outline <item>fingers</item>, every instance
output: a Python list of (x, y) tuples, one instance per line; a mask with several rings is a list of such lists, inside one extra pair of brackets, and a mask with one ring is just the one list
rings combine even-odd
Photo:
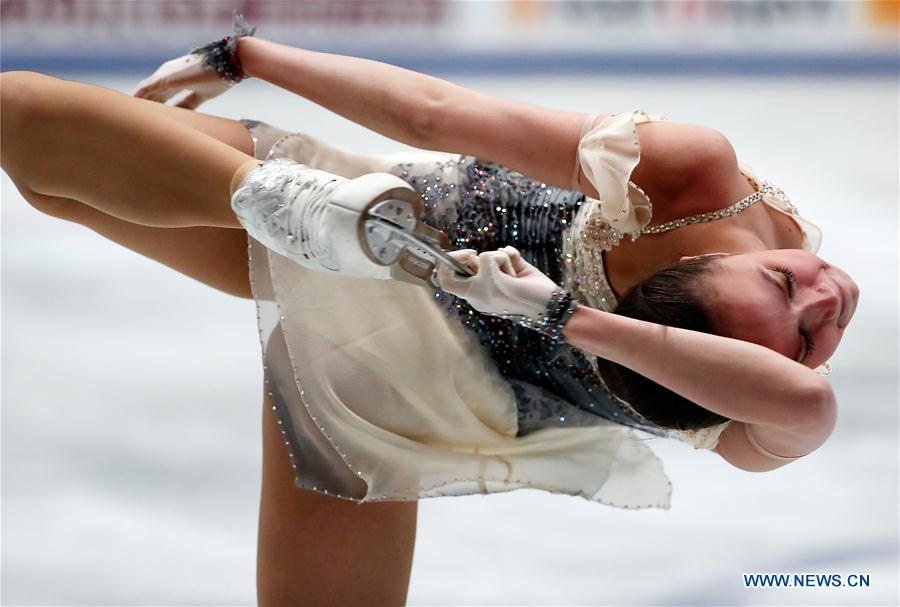
[(187, 96), (175, 105), (175, 107), (179, 107), (187, 109), (192, 110), (196, 109), (205, 100), (204, 97), (195, 92), (193, 92)]
[(449, 251), (448, 255), (452, 257), (458, 261), (465, 263), (465, 260), (469, 259), (473, 257), (477, 257), (478, 253), (473, 249), (459, 249), (461, 250)]
[(163, 103), (184, 88), (192, 88), (191, 84), (204, 81), (207, 75), (202, 68), (202, 58), (198, 55), (189, 54), (185, 56), (168, 61), (159, 66), (155, 72), (140, 82), (133, 96)]
[(165, 103), (181, 89), (175, 88), (164, 88), (160, 83), (156, 83), (144, 90), (138, 90), (142, 93), (141, 95), (135, 94), (135, 96), (152, 101), (161, 103)]
[(437, 276), (441, 289), (456, 296), (465, 298), (476, 278), (482, 281), (484, 277), (479, 275), (485, 271), (490, 273), (499, 272), (515, 277), (517, 273), (510, 254), (506, 249), (511, 249), (514, 255), (519, 256), (518, 251), (512, 247), (507, 248), (479, 253), (472, 249), (465, 249), (449, 252), (449, 255), (475, 272), (475, 276), (462, 276), (446, 266), (442, 264), (438, 267)]
[(518, 275), (527, 270), (529, 265), (522, 257), (518, 249), (512, 246), (506, 246), (499, 250), (505, 252), (508, 256), (512, 267), (514, 271), (514, 275)]
[[(437, 277), (443, 291), (457, 296), (465, 298), (471, 286), (471, 282), (475, 276), (463, 276), (444, 264), (439, 264), (437, 272)], [(448, 255), (469, 268), (477, 274), (479, 267), (479, 261), (476, 250), (471, 249), (462, 249), (456, 251), (448, 252)]]
[(437, 277), (441, 290), (461, 298), (466, 298), (471, 287), (471, 283), (475, 277), (464, 277), (453, 271), (446, 266), (442, 265), (438, 268)]
[(506, 251), (509, 256), (512, 266), (515, 271), (515, 276), (520, 277), (528, 277), (537, 274), (543, 274), (539, 269), (526, 261), (515, 247), (507, 246), (500, 250)]
[[(171, 82), (157, 72), (139, 82), (137, 88), (132, 96), (159, 102), (161, 97), (165, 96), (163, 100), (167, 99), (180, 89), (180, 87), (173, 87)], [(174, 89), (173, 90), (166, 95), (167, 89)]]
[(513, 267), (508, 253), (502, 249), (494, 251), (487, 251), (479, 254), (479, 258), (481, 267), (485, 267), (485, 264), (491, 264), (487, 267), (497, 267), (501, 272), (513, 276), (517, 276)]
[(148, 99), (150, 95), (154, 94), (158, 86), (158, 82), (154, 81), (148, 81), (151, 79), (145, 79), (139, 83), (137, 89), (133, 92), (132, 96), (139, 98)]
[(154, 93), (156, 88), (159, 84), (159, 79), (157, 76), (157, 72), (154, 73), (142, 79), (138, 84), (136, 89), (133, 94), (134, 97), (145, 98), (150, 94)]
[(177, 94), (178, 90), (170, 90), (164, 91), (148, 97), (149, 100), (162, 103), (166, 103), (170, 99)]

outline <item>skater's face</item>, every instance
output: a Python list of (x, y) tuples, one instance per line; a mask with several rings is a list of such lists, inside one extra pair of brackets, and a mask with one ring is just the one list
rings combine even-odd
[(714, 330), (718, 334), (763, 345), (813, 369), (828, 360), (835, 350), (856, 309), (860, 290), (849, 275), (812, 254), (798, 249), (784, 249), (735, 254), (717, 254), (712, 273), (703, 281), (704, 299), (708, 302)]

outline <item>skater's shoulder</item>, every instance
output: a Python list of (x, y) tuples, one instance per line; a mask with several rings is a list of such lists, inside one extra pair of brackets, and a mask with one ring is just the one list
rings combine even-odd
[(632, 113), (598, 114), (587, 124), (579, 143), (579, 167), (578, 188), (590, 196), (611, 202), (617, 198), (636, 196), (633, 188), (620, 187), (629, 183), (638, 188), (648, 204), (652, 201), (654, 219), (672, 219), (717, 209), (733, 196), (740, 177), (736, 151), (728, 138), (713, 127), (673, 121), (660, 116), (653, 116), (635, 109)]

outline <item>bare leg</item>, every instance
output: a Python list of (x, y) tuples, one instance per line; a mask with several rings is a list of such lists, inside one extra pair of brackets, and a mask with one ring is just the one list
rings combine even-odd
[[(293, 484), (293, 472), (268, 402), (264, 405), (263, 482), (258, 550), (258, 598), (261, 605), (340, 604), (362, 604), (366, 600), (378, 604), (403, 604), (407, 591), (414, 546), (417, 504), (413, 502), (358, 505), (301, 490)], [(127, 247), (223, 291), (249, 298), (246, 234), (243, 230), (207, 227), (155, 228), (127, 222), (70, 199), (42, 194), (21, 188), (31, 204), (44, 213), (81, 224)], [(253, 145), (242, 123), (154, 103), (146, 107), (158, 114), (223, 141), (249, 155)], [(311, 153), (318, 148), (311, 142)]]
[(115, 217), (150, 226), (171, 227), (200, 226), (241, 227), (230, 207), (230, 188), (233, 178), (253, 168), (253, 158), (199, 131), (188, 128), (161, 112), (157, 104), (91, 85), (66, 81), (28, 72), (7, 72), (2, 75), (2, 165), (21, 191), (77, 200)]
[[(247, 298), (252, 297), (248, 278), (247, 235), (243, 230), (212, 227), (158, 228), (132, 223), (107, 214), (75, 200), (37, 193), (20, 186), (21, 193), (35, 209), (51, 216), (80, 224), (129, 249), (159, 262), (214, 288), (235, 296)], [(159, 114), (212, 137), (248, 155), (253, 153), (253, 145), (247, 130), (241, 122), (156, 103), (148, 106)]]
[(37, 209), (51, 216), (80, 224), (117, 243), (216, 289), (237, 297), (252, 298), (249, 281), (247, 250), (248, 245), (246, 231), (235, 229), (210, 227), (158, 228), (136, 224), (114, 217), (74, 200), (23, 192), (27, 200)]
[(263, 480), (259, 524), (257, 572), (258, 601), (260, 606), (331, 605), (404, 605), (408, 590), (416, 530), (417, 502), (383, 502), (359, 504), (298, 489), (293, 483), (293, 470), (268, 397), (264, 397), (263, 420)]

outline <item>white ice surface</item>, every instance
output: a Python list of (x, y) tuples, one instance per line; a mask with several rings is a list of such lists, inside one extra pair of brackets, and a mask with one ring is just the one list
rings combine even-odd
[[(832, 379), (842, 407), (833, 438), (814, 455), (770, 474), (751, 474), (732, 469), (715, 455), (675, 443), (653, 442), (674, 484), (672, 511), (623, 511), (574, 498), (524, 490), (501, 495), (423, 500), (408, 604), (751, 605), (898, 604), (898, 298), (898, 97), (896, 81), (856, 79), (592, 78), (453, 78), (461, 84), (495, 94), (574, 111), (622, 111), (637, 107), (681, 121), (709, 125), (728, 135), (742, 160), (785, 190), (806, 217), (824, 228), (822, 256), (853, 274), (862, 290), (858, 313), (834, 359)], [(40, 214), (24, 202), (4, 172), (2, 188), (2, 604), (252, 604), (259, 480), (261, 371), (253, 302), (222, 294), (99, 237), (88, 229)], [(348, 148), (389, 152), (402, 147), (288, 94), (249, 80), (202, 109), (230, 118), (251, 117), (312, 134)], [(743, 573), (869, 573), (869, 589), (745, 590)], [(68, 76), (128, 92), (140, 78), (86, 75)]]

